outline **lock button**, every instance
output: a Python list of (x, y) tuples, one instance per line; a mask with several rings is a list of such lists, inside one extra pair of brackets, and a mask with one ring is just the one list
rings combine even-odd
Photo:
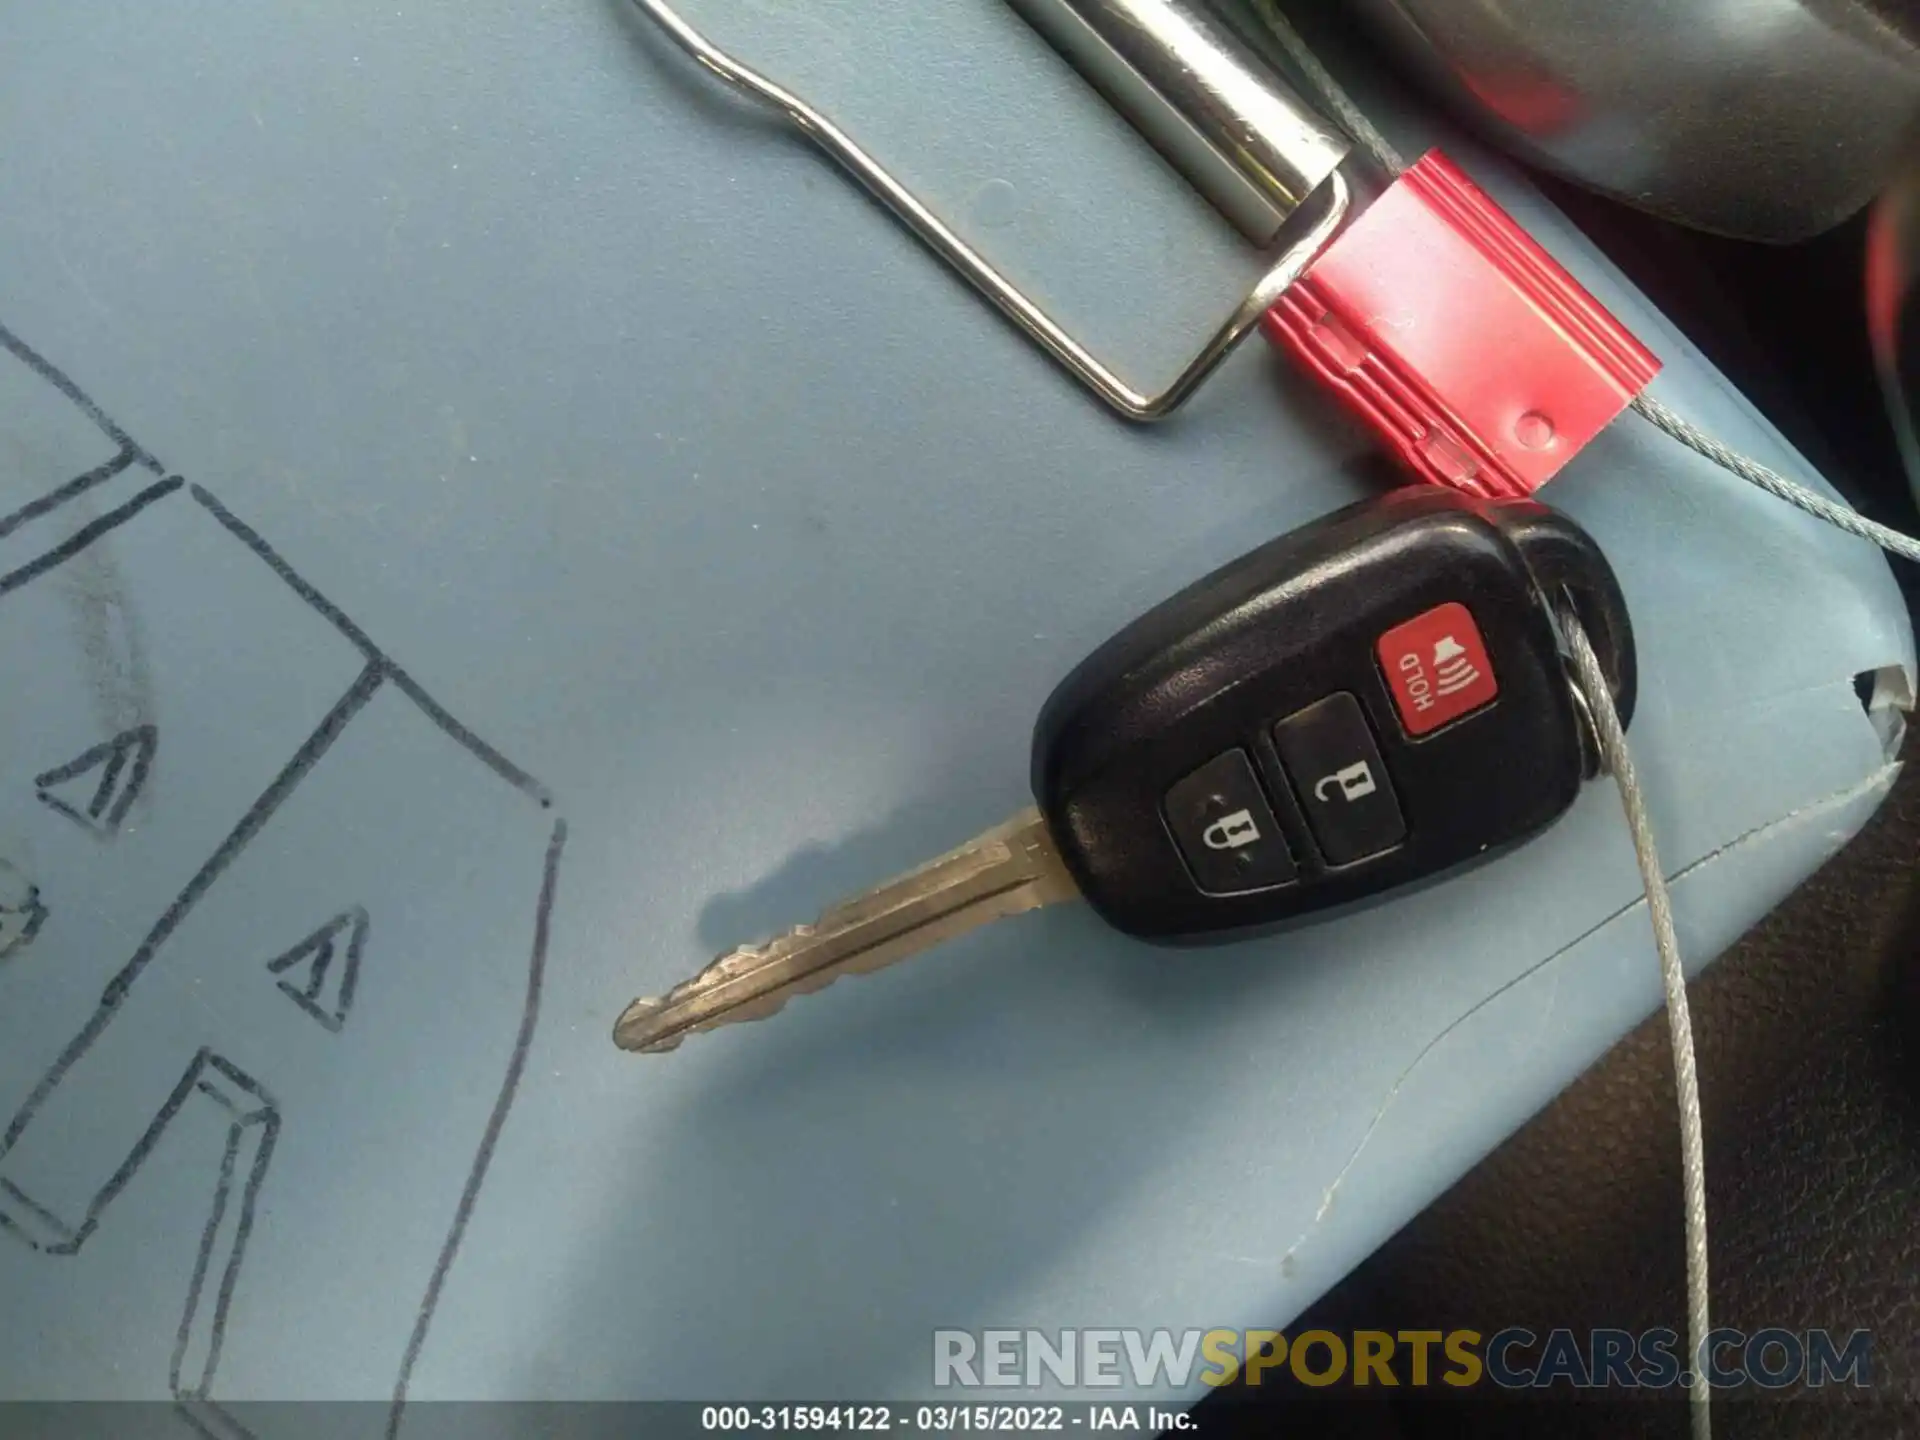
[(1245, 751), (1236, 749), (1223, 753), (1173, 786), (1165, 798), (1164, 811), (1167, 825), (1197, 887), (1208, 895), (1230, 895), (1252, 892), (1289, 884), (1297, 880), (1297, 869)]
[(1405, 822), (1373, 737), (1357, 699), (1350, 693), (1339, 691), (1278, 722), (1272, 733), (1283, 764), (1329, 867), (1349, 865), (1397, 848), (1407, 837)]

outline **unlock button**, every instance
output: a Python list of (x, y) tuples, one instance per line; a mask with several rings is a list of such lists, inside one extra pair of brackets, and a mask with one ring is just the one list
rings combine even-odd
[(1237, 749), (1223, 753), (1172, 787), (1165, 799), (1164, 810), (1170, 832), (1198, 888), (1209, 895), (1230, 895), (1272, 888), (1295, 881), (1297, 869), (1245, 752)]
[(1288, 717), (1274, 727), (1274, 737), (1281, 759), (1328, 865), (1337, 868), (1395, 848), (1406, 839), (1406, 825), (1370, 730), (1356, 698), (1340, 691)]

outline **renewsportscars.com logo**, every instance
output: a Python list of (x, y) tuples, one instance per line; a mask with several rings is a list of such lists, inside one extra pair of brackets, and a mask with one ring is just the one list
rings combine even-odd
[(1308, 1330), (1292, 1336), (1272, 1330), (1007, 1329), (937, 1330), (933, 1336), (932, 1382), (937, 1389), (1132, 1388), (1244, 1385), (1474, 1387), (1489, 1384), (1505, 1389), (1686, 1389), (1698, 1364), (1714, 1388), (1872, 1385), (1871, 1334), (1865, 1330), (1716, 1329), (1708, 1334), (1697, 1357), (1687, 1355), (1684, 1342), (1672, 1329), (1551, 1330), (1543, 1336), (1521, 1326), (1486, 1334), (1472, 1330)]

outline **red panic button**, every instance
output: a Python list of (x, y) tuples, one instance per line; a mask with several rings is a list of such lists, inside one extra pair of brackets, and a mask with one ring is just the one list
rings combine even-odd
[(1412, 737), (1420, 737), (1495, 700), (1499, 689), (1481, 634), (1469, 610), (1460, 603), (1448, 601), (1382, 634), (1376, 649), (1405, 730)]

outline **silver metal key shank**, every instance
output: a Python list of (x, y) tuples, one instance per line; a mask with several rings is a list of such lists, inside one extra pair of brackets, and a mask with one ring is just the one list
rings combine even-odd
[(1031, 806), (968, 843), (903, 876), (827, 911), (815, 924), (801, 926), (766, 944), (731, 951), (663, 996), (637, 998), (615, 1023), (614, 1040), (623, 1049), (653, 1053), (675, 1049), (688, 1033), (766, 1017), (780, 1010), (791, 996), (816, 990), (845, 974), (875, 971), (991, 921), (1078, 896), (1039, 811)]

